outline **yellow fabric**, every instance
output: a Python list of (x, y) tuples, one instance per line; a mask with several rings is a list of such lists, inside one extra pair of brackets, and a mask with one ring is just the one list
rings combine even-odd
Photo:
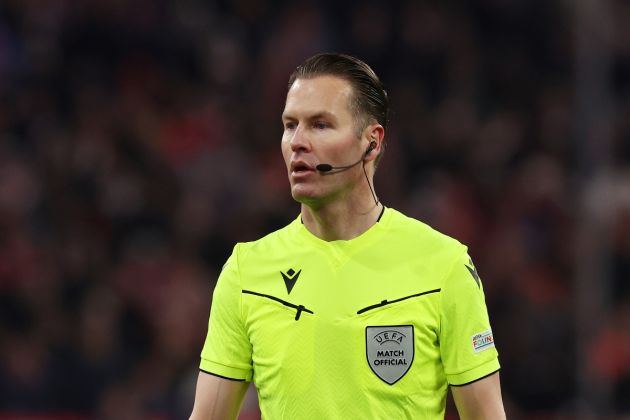
[[(483, 335), (486, 345), (490, 328), (481, 283), (475, 280), (465, 246), (419, 222), (391, 209), (386, 209), (380, 221), (359, 237), (349, 241), (323, 241), (311, 234), (297, 219), (286, 227), (254, 242), (238, 244), (223, 270), (215, 289), (208, 333), (202, 354), (201, 369), (225, 377), (254, 381), (257, 386), (263, 418), (268, 419), (443, 419), (448, 382), (458, 386), (485, 376), (499, 369), (496, 349), (490, 344), (476, 350), (473, 337)], [(377, 375), (368, 362), (366, 347), (368, 327), (388, 329), (383, 326), (410, 326), (413, 353), (406, 372), (391, 385)], [(296, 280), (290, 294), (282, 274)], [(395, 301), (358, 313), (362, 309), (377, 305), (384, 301)]]

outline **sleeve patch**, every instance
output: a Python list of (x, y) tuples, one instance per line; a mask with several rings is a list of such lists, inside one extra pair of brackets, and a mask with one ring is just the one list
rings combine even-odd
[(473, 335), (471, 339), (474, 352), (477, 353), (481, 352), (489, 348), (495, 347), (493, 336), (491, 328), (487, 330), (477, 334)]

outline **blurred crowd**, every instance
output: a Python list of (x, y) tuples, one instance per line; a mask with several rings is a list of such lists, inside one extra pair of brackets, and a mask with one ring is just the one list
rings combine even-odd
[[(131, 0), (3, 0), (0, 4), (0, 418), (181, 419), (189, 415), (216, 275), (236, 242), (253, 240), (293, 220), (300, 208), (291, 200), (280, 151), (281, 121), (288, 73), (307, 56), (326, 50), (354, 54), (370, 63), (385, 83), (393, 105), (387, 151), (376, 175), (376, 191), (384, 203), (423, 221), (467, 244), (482, 278), (502, 366), (503, 395), (510, 419), (574, 418), (580, 410), (612, 416), (630, 415), (630, 25), (630, 3), (611, 0), (610, 68), (605, 85), (610, 101), (610, 128), (585, 138), (578, 129), (591, 108), (577, 108), (574, 12), (570, 2), (539, 0), (403, 1)], [(598, 135), (606, 137), (605, 158), (592, 155)], [(584, 292), (597, 294), (600, 305), (584, 305)], [(256, 418), (255, 403), (248, 402), (242, 418)], [(590, 319), (595, 328), (580, 328), (580, 319)]]

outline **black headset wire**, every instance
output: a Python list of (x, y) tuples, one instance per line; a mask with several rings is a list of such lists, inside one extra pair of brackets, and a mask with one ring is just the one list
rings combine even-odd
[(367, 182), (373, 197), (375, 202), (375, 205), (378, 206), (379, 202), (379, 201), (376, 196), (373, 188), (369, 180), (365, 166), (365, 162), (363, 162), (362, 165), (365, 176)]

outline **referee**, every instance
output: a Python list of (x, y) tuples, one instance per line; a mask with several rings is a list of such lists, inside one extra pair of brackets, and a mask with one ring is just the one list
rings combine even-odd
[(214, 294), (206, 341), (201, 354), (200, 370), (191, 419), (236, 419), (249, 382), (255, 381), (263, 419), (443, 419), (449, 387), (462, 419), (505, 419), (500, 389), (498, 357), (486, 309), (482, 283), (464, 245), (379, 202), (373, 187), (373, 176), (383, 151), (388, 112), (388, 96), (374, 71), (361, 60), (342, 54), (317, 54), (298, 66), (291, 76), (282, 120), (284, 129), (281, 144), (293, 198), (301, 204), (301, 214), (287, 226), (256, 241), (237, 244), (221, 272)]

